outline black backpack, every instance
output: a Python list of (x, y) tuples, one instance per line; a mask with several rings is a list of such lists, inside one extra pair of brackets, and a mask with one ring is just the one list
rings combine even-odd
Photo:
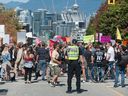
[(119, 62), (119, 66), (125, 67), (128, 63), (128, 53), (126, 53), (121, 56), (121, 61)]

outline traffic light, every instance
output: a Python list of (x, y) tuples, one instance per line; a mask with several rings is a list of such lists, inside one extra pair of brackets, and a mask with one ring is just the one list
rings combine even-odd
[(108, 4), (110, 5), (114, 5), (115, 4), (115, 0), (108, 0)]

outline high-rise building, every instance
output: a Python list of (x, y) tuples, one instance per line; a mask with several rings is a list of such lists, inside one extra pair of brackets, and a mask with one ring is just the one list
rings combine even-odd
[(57, 13), (52, 13), (45, 9), (39, 9), (33, 12), (26, 10), (22, 10), (20, 9), (17, 13), (17, 14), (20, 13), (18, 16), (19, 16), (20, 20), (19, 22), (26, 26), (23, 28), (27, 29), (29, 25), (29, 29), (30, 28), (32, 27), (32, 31), (34, 35), (35, 35), (43, 40), (47, 41), (49, 39), (53, 37), (55, 36), (53, 35), (69, 36), (73, 36), (71, 37), (81, 40), (83, 39), (81, 37), (85, 34), (87, 23), (86, 25), (86, 21), (85, 17), (82, 12), (80, 12), (78, 4), (75, 3), (72, 7), (63, 11), (62, 12), (61, 14)]
[(80, 13), (79, 7), (77, 3), (75, 3), (72, 7), (72, 8), (67, 9), (62, 12), (61, 15), (63, 23), (62, 23), (57, 26), (58, 28), (56, 29), (59, 29), (58, 34), (62, 34), (60, 35), (64, 36), (62, 35), (67, 36), (71, 36), (71, 37), (79, 40), (83, 40), (82, 39), (81, 37), (87, 33), (85, 33), (86, 29), (86, 24), (85, 19), (86, 21), (85, 17), (81, 11)]
[(24, 10), (20, 8), (16, 8), (16, 15), (17, 15), (19, 19), (19, 23), (22, 25), (22, 29), (26, 30), (26, 32), (30, 32), (32, 28), (32, 20), (31, 11), (29, 10)]
[(33, 12), (33, 23), (32, 24), (33, 28), (32, 26), (33, 32), (33, 34), (37, 35), (35, 36), (40, 36), (40, 31), (42, 23), (42, 18), (43, 20), (42, 15), (42, 11), (40, 10), (36, 10), (38, 11)]

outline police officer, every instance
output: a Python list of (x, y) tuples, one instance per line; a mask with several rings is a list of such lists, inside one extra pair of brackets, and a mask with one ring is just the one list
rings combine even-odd
[(81, 67), (79, 61), (79, 59), (82, 63), (82, 65), (84, 65), (83, 61), (82, 52), (78, 46), (75, 44), (77, 44), (77, 40), (75, 39), (72, 40), (72, 45), (67, 47), (67, 52), (66, 50), (65, 58), (67, 59), (68, 63), (68, 76), (67, 83), (68, 87), (66, 93), (72, 93), (72, 89), (71, 84), (73, 76), (75, 73), (76, 81), (76, 87), (77, 93), (81, 93), (81, 88), (80, 90), (81, 84), (80, 85), (81, 79), (80, 81), (81, 75), (80, 77), (81, 73)]

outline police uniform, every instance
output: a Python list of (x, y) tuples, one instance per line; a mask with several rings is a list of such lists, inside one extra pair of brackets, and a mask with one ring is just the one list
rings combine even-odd
[(79, 58), (81, 54), (82, 56), (82, 52), (78, 46), (74, 45), (72, 46), (68, 46), (66, 53), (67, 58), (66, 58), (68, 61), (68, 78), (67, 83), (68, 87), (66, 92), (69, 93), (71, 93), (72, 88), (71, 85), (72, 80), (74, 73), (76, 77), (76, 86), (77, 90), (76, 88), (77, 92), (80, 92), (80, 87), (81, 85), (80, 84), (81, 80), (80, 82), (81, 75), (80, 77), (81, 73), (81, 67), (79, 62)]

